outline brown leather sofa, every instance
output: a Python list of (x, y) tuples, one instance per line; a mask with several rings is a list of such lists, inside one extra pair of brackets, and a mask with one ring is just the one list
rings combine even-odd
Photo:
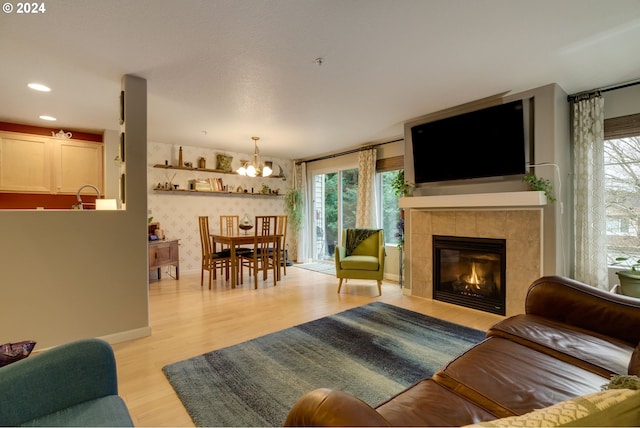
[(285, 426), (462, 426), (531, 412), (570, 399), (596, 392), (615, 374), (640, 374), (640, 300), (606, 292), (568, 278), (551, 276), (540, 278), (531, 285), (526, 298), (525, 313), (507, 318), (490, 328), (484, 340), (447, 364), (431, 377), (418, 382), (374, 409), (355, 397), (337, 390), (319, 389), (306, 394), (293, 406), (285, 422)]

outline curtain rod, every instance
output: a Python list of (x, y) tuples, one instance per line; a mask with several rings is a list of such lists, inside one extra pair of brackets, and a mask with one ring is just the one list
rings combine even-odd
[(567, 100), (568, 102), (572, 102), (577, 100), (591, 98), (589, 97), (597, 96), (601, 93), (603, 93), (628, 87), (634, 86), (640, 84), (640, 80), (632, 81), (598, 89), (594, 89), (570, 95), (568, 95)]
[(341, 152), (323, 156), (306, 160), (295, 161), (295, 164), (298, 165), (304, 162), (311, 162), (329, 159), (337, 157), (355, 153), (372, 148), (391, 143), (397, 142), (404, 141), (404, 138), (400, 138), (398, 139), (377, 144), (373, 144), (361, 147), (356, 148)]

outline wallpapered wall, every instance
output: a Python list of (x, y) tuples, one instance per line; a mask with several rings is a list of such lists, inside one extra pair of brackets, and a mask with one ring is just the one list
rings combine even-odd
[[(165, 160), (171, 165), (178, 165), (178, 153), (180, 145), (149, 142), (147, 146), (148, 172), (148, 208), (154, 222), (158, 222), (168, 239), (180, 239), (180, 272), (199, 272), (201, 264), (201, 252), (197, 216), (208, 215), (210, 230), (219, 230), (219, 215), (248, 215), (252, 220), (255, 215), (278, 215), (285, 214), (282, 196), (271, 196), (237, 194), (227, 195), (217, 195), (165, 192), (153, 190), (160, 183), (171, 182), (178, 185), (180, 189), (188, 189), (188, 180), (195, 179), (221, 178), (224, 185), (235, 191), (239, 185), (259, 193), (264, 183), (272, 189), (280, 189), (279, 194), (283, 195), (292, 185), (293, 161), (260, 156), (260, 160), (273, 161), (274, 175), (279, 174), (281, 169), (285, 178), (250, 178), (237, 175), (195, 171), (154, 168), (154, 164), (165, 164)], [(233, 171), (240, 166), (240, 160), (252, 159), (252, 154), (228, 152), (183, 145), (183, 162), (191, 162), (197, 167), (200, 156), (207, 159), (206, 167), (212, 169), (216, 168), (216, 154), (222, 154), (233, 157), (232, 166)], [(156, 272), (150, 272), (152, 279)], [(289, 232), (287, 240), (291, 240)]]

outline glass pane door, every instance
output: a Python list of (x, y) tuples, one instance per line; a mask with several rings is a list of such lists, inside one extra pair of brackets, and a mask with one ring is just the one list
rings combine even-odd
[(313, 240), (314, 245), (313, 256), (314, 260), (333, 260), (335, 247), (339, 243), (341, 238), (340, 233), (342, 229), (355, 227), (356, 221), (357, 193), (357, 168), (352, 169), (314, 175), (313, 184), (314, 209)]

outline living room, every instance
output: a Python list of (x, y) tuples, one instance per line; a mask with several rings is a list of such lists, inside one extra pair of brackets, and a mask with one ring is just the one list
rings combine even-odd
[[(304, 52), (300, 47), (294, 53), (310, 67), (300, 72), (311, 83), (300, 92), (299, 98), (315, 99), (319, 104), (329, 80), (336, 85), (333, 90), (344, 94), (358, 95), (360, 102), (351, 106), (351, 115), (332, 119), (298, 133), (296, 121), (303, 121), (306, 115), (320, 117), (327, 112), (315, 110), (313, 103), (286, 111), (293, 118), (288, 130), (276, 135), (264, 122), (275, 121), (278, 116), (265, 105), (284, 87), (280, 82), (274, 89), (251, 84), (251, 71), (267, 72), (251, 61), (257, 56), (236, 57), (223, 56), (228, 69), (209, 57), (194, 61), (202, 67), (217, 70), (219, 77), (240, 73), (244, 79), (235, 88), (237, 96), (233, 103), (224, 103), (220, 110), (236, 106), (233, 113), (249, 111), (247, 122), (225, 115), (222, 122), (206, 122), (205, 117), (218, 115), (219, 111), (204, 114), (182, 104), (178, 92), (187, 91), (184, 81), (189, 80), (190, 67), (185, 58), (172, 58), (166, 51), (180, 52), (179, 36), (165, 46), (151, 48), (157, 58), (164, 58), (156, 71), (145, 69), (135, 56), (126, 55), (131, 65), (124, 67), (100, 58), (99, 51), (110, 37), (95, 42), (98, 49), (83, 45), (80, 37), (70, 42), (64, 37), (70, 52), (61, 53), (63, 65), (56, 65), (58, 75), (68, 74), (68, 83), (54, 88), (54, 92), (73, 93), (73, 82), (82, 82), (81, 90), (87, 93), (85, 75), (110, 75), (107, 79), (98, 79), (102, 96), (98, 101), (72, 99), (83, 110), (102, 110), (106, 107), (111, 126), (89, 126), (87, 123), (68, 118), (59, 121), (62, 129), (97, 128), (105, 131), (105, 141), (117, 148), (119, 142), (118, 99), (121, 89), (146, 100), (148, 111), (136, 111), (135, 105), (126, 114), (138, 115), (137, 121), (146, 123), (139, 131), (128, 127), (136, 122), (134, 118), (127, 121), (127, 209), (115, 212), (0, 211), (0, 228), (5, 244), (3, 247), (3, 296), (10, 303), (0, 314), (0, 323), (8, 340), (38, 339), (39, 347), (48, 348), (84, 337), (103, 337), (114, 343), (160, 334), (155, 325), (149, 295), (170, 293), (177, 284), (171, 278), (155, 283), (159, 290), (150, 290), (147, 266), (147, 217), (151, 216), (168, 226), (180, 219), (181, 211), (179, 196), (165, 196), (176, 203), (170, 215), (151, 203), (157, 176), (150, 175), (149, 148), (164, 144), (176, 149), (184, 142), (184, 147), (198, 147), (207, 135), (216, 143), (205, 150), (251, 154), (253, 146), (250, 138), (255, 133), (261, 135), (259, 155), (291, 163), (405, 137), (403, 124), (429, 114), (438, 113), (507, 91), (512, 96), (530, 91), (549, 102), (538, 107), (545, 110), (538, 116), (554, 123), (536, 130), (536, 141), (547, 156), (536, 156), (545, 161), (563, 164), (563, 180), (559, 183), (553, 170), (540, 171), (540, 174), (552, 180), (555, 189), (564, 193), (557, 203), (544, 208), (546, 237), (540, 273), (571, 275), (573, 259), (569, 244), (571, 223), (568, 216), (573, 198), (569, 194), (570, 115), (567, 95), (637, 80), (637, 56), (633, 53), (638, 9), (634, 2), (621, 2), (615, 9), (606, 2), (593, 2), (591, 15), (607, 16), (607, 22), (599, 23), (591, 16), (589, 30), (572, 30), (578, 33), (574, 36), (563, 35), (558, 55), (572, 58), (590, 47), (612, 57), (586, 64), (566, 59), (554, 68), (555, 76), (548, 78), (546, 74), (527, 76), (525, 70), (539, 69), (549, 58), (543, 55), (536, 63), (527, 62), (518, 67), (499, 54), (502, 48), (511, 53), (503, 44), (507, 38), (502, 31), (491, 32), (488, 43), (496, 44), (496, 49), (483, 64), (463, 62), (459, 65), (457, 55), (423, 62), (423, 81), (430, 79), (428, 70), (448, 69), (447, 64), (466, 66), (464, 76), (474, 71), (474, 78), (452, 76), (450, 81), (435, 81), (426, 91), (404, 88), (401, 97), (389, 98), (397, 88), (373, 96), (366, 93), (384, 80), (377, 73), (371, 76), (364, 71), (375, 66), (382, 67), (381, 74), (395, 76), (394, 69), (409, 60), (394, 53), (389, 58), (370, 53), (365, 62), (350, 62), (337, 72), (331, 62), (345, 61), (342, 53), (333, 57), (328, 45), (325, 52)], [(89, 2), (70, 12), (70, 6), (49, 4), (44, 16), (18, 17), (17, 15), (3, 14), (3, 33), (7, 32), (0, 45), (8, 60), (7, 70), (16, 68), (34, 78), (42, 78), (33, 70), (42, 69), (42, 61), (56, 59), (52, 49), (36, 47), (35, 30), (55, 32), (56, 26), (71, 28), (80, 33), (92, 34), (91, 22), (78, 19), (80, 14), (100, 16), (117, 30), (116, 19), (145, 21), (136, 11), (127, 9), (130, 14), (122, 16), (107, 6)], [(328, 6), (326, 10), (316, 4), (313, 9), (326, 19), (314, 35), (320, 39), (341, 16), (349, 25), (392, 24), (399, 27), (411, 14), (411, 7), (389, 11), (388, 3), (376, 2), (376, 7), (354, 4), (340, 15), (338, 5)], [(243, 2), (239, 11), (231, 11), (228, 20), (216, 13), (216, 24), (229, 26), (232, 21), (238, 28), (253, 26), (241, 24), (246, 17), (254, 16), (250, 23), (256, 26), (275, 11), (291, 14), (288, 22), (306, 22), (304, 6), (280, 5), (271, 12), (263, 10), (253, 16), (251, 2)], [(605, 93), (605, 117), (615, 117), (640, 113), (638, 85)], [(384, 285), (383, 298), (417, 301), (429, 293), (426, 284), (417, 287), (410, 280), (403, 291), (391, 291), (397, 285), (389, 282)], [(155, 89), (154, 73), (172, 64), (179, 70), (173, 91), (159, 94)], [(27, 82), (8, 82), (17, 89), (3, 89), (3, 100), (28, 99), (39, 108), (52, 107), (49, 101), (21, 91)], [(19, 112), (13, 102), (4, 102), (0, 113), (1, 122), (33, 123), (32, 111)], [(375, 41), (388, 48), (382, 39), (388, 36), (376, 32), (354, 33), (353, 38), (377, 52)], [(471, 13), (480, 6), (459, 5), (461, 17), (449, 25), (471, 28)], [(514, 77), (499, 81), (484, 82), (494, 73), (503, 76), (504, 68), (517, 67), (526, 76), (521, 81)], [(362, 106), (383, 104), (385, 99), (398, 111), (383, 120), (377, 108), (365, 113)], [(360, 84), (349, 80), (349, 87), (340, 82), (338, 74), (354, 68), (365, 77)], [(189, 131), (153, 131), (158, 122), (188, 123)], [(172, 20), (164, 13), (153, 10), (155, 21), (140, 25), (145, 28), (155, 25), (166, 29)], [(157, 119), (156, 110), (178, 103), (178, 117)], [(360, 289), (354, 298), (344, 297), (351, 306), (371, 300), (374, 296)], [(276, 142), (296, 130), (293, 147), (275, 149)], [(351, 123), (364, 123), (375, 130), (352, 136)], [(205, 30), (192, 29), (201, 40), (228, 40), (228, 32), (216, 38), (198, 33)], [(433, 16), (456, 12), (439, 3), (433, 8)], [(568, 20), (568, 5), (557, 14), (545, 11), (564, 23)], [(618, 44), (616, 50), (600, 50), (601, 44), (608, 40)], [(441, 34), (417, 32), (425, 40), (438, 40)], [(219, 89), (206, 88), (212, 104), (215, 104)], [(315, 303), (337, 311), (347, 307), (331, 303)], [(186, 277), (199, 276), (199, 268), (192, 264)], [(331, 97), (336, 109), (341, 104), (350, 104), (343, 98)], [(503, 9), (493, 21), (499, 29), (500, 18), (505, 18), (507, 11)], [(537, 44), (530, 54), (553, 50)], [(324, 287), (335, 287), (335, 278), (328, 277)], [(199, 19), (190, 16), (204, 27), (209, 26), (204, 16)], [(276, 49), (272, 60), (275, 64), (282, 54)], [(272, 47), (284, 41), (279, 37), (269, 42)], [(411, 5), (426, 14), (428, 6)], [(409, 79), (403, 73), (389, 80)], [(411, 108), (405, 108), (402, 99), (411, 100)], [(34, 36), (24, 33), (33, 24)], [(335, 290), (331, 288), (325, 299), (335, 296)], [(488, 64), (500, 64), (500, 73)], [(175, 235), (181, 238), (187, 233), (175, 230)], [(69, 53), (75, 49), (84, 55), (74, 56)], [(291, 184), (291, 171), (283, 187)], [(562, 222), (546, 221), (547, 218), (560, 218)], [(195, 161), (201, 155), (195, 151), (191, 157)], [(314, 162), (307, 164), (308, 172), (314, 169)], [(28, 25), (17, 19), (32, 19)], [(268, 30), (262, 25), (257, 35)], [(365, 35), (374, 41), (368, 46)], [(129, 26), (121, 30), (131, 35)], [(259, 47), (265, 46), (255, 41), (261, 38), (251, 39)], [(110, 34), (105, 27), (99, 26), (105, 34)], [(414, 37), (408, 30), (406, 40)], [(90, 64), (98, 59), (96, 69)], [(536, 7), (524, 6), (527, 12)], [(300, 64), (287, 69), (303, 68)], [(255, 94), (249, 100), (247, 91)], [(223, 147), (223, 143), (230, 143), (232, 147)], [(256, 336), (264, 331), (255, 329)], [(204, 42), (212, 50), (216, 47)]]

